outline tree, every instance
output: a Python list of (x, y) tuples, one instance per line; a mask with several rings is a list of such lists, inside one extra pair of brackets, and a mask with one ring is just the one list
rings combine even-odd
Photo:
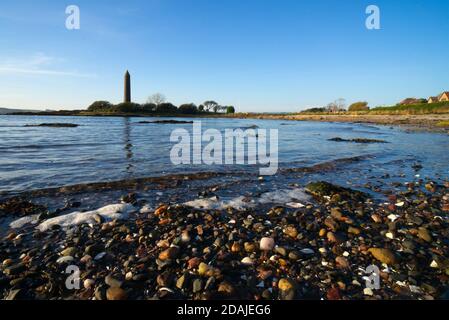
[(235, 112), (235, 108), (233, 106), (230, 106), (226, 107), (226, 113), (229, 114), (234, 114)]
[(201, 112), (203, 112), (205, 108), (204, 105), (200, 104), (202, 105), (198, 106), (198, 110)]
[(148, 98), (147, 102), (150, 103), (157, 105), (157, 106), (166, 102), (166, 98), (163, 94), (159, 93), (155, 93)]
[(337, 112), (344, 111), (346, 106), (346, 103), (345, 99), (340, 98), (333, 102), (329, 103), (326, 107), (327, 111), (330, 112)]
[(167, 102), (157, 105), (155, 112), (162, 113), (169, 114), (176, 113), (178, 110), (178, 108), (172, 104)]
[(205, 110), (209, 112), (212, 111), (217, 112), (215, 111), (219, 106), (220, 105), (216, 102), (212, 100), (208, 101), (205, 101), (203, 104), (205, 108)]
[(152, 103), (146, 103), (141, 106), (144, 112), (154, 112), (156, 110), (157, 106), (156, 104)]
[(362, 101), (358, 102), (356, 102), (350, 105), (348, 109), (348, 111), (366, 111), (370, 109), (368, 105), (368, 102)]
[(184, 104), (180, 106), (179, 107), (178, 109), (180, 113), (185, 114), (193, 114), (197, 113), (198, 109), (196, 105), (192, 103), (188, 104)]
[(141, 107), (139, 104), (130, 102), (123, 102), (125, 103), (121, 103), (115, 106), (116, 111), (126, 113), (140, 112), (141, 111)]
[(301, 113), (326, 113), (324, 112), (328, 111), (326, 107), (313, 107), (315, 108), (311, 108), (301, 111)]
[(88, 111), (92, 112), (99, 111), (112, 111), (113, 107), (113, 106), (110, 102), (106, 101), (95, 101), (95, 102), (91, 104), (88, 108)]

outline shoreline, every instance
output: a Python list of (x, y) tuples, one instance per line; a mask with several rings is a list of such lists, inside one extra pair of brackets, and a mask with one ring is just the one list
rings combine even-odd
[[(281, 206), (237, 208), (206, 209), (179, 202), (166, 202), (154, 207), (148, 207), (138, 195), (125, 197), (121, 202), (86, 212), (81, 212), (74, 208), (67, 214), (42, 220), (19, 220), (16, 224), (28, 223), (28, 228), (12, 230), (0, 244), (0, 255), (3, 284), (0, 291), (8, 299), (144, 300), (153, 299), (219, 300), (232, 299), (257, 300), (293, 300), (297, 299), (328, 300), (377, 300), (405, 298), (430, 300), (448, 297), (447, 284), (449, 246), (445, 240), (449, 230), (449, 225), (445, 213), (449, 212), (449, 184), (441, 185), (432, 182), (412, 183), (402, 189), (390, 194), (386, 203), (374, 203), (365, 193), (324, 182), (315, 182), (307, 185), (304, 198), (296, 201), (297, 207)], [(73, 290), (65, 287), (67, 275), (65, 271), (70, 266), (79, 268), (81, 277), (80, 287)], [(378, 290), (367, 287), (364, 280), (371, 265), (379, 268), (381, 286)], [(35, 207), (36, 213), (45, 208)]]
[(69, 116), (80, 117), (133, 117), (172, 118), (212, 118), (235, 119), (281, 120), (290, 121), (309, 121), (339, 123), (359, 123), (400, 127), (412, 131), (443, 133), (449, 133), (449, 126), (441, 126), (438, 124), (449, 122), (449, 114), (444, 113), (426, 114), (380, 114), (356, 113), (334, 114), (277, 114), (251, 113), (221, 114), (199, 114), (195, 115), (179, 114), (174, 115), (130, 114), (106, 114), (94, 113), (96, 114), (63, 112), (64, 113), (21, 113), (5, 114), (1, 116), (61, 116), (65, 117)]

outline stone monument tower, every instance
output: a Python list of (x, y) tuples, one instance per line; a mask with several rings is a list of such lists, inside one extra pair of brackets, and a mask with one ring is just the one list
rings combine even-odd
[(131, 101), (131, 78), (130, 74), (127, 69), (125, 74), (124, 85), (124, 102), (126, 103), (130, 103)]

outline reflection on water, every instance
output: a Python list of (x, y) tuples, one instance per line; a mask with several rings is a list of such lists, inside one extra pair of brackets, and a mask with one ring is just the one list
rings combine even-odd
[(131, 139), (131, 127), (130, 118), (126, 117), (124, 117), (124, 136), (123, 134), (124, 140), (124, 148), (126, 156), (127, 161), (126, 170), (129, 176), (132, 176), (134, 167), (133, 162), (132, 164), (133, 158), (133, 151), (132, 149), (133, 147)]

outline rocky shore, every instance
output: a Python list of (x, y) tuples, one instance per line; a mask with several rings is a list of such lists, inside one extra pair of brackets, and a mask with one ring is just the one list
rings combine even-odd
[[(237, 209), (231, 206), (226, 209), (203, 209), (180, 203), (162, 203), (153, 209), (135, 193), (122, 196), (121, 203), (90, 212), (76, 212), (77, 203), (68, 203), (64, 210), (71, 214), (48, 213), (45, 207), (22, 199), (9, 199), (0, 203), (0, 215), (16, 215), (17, 220), (0, 245), (0, 299), (80, 299), (84, 300), (165, 299), (252, 299), (259, 300), (290, 299), (449, 299), (449, 183), (441, 184), (430, 181), (420, 181), (398, 186), (398, 191), (389, 193), (387, 202), (374, 201), (365, 193), (318, 181), (307, 185), (305, 191), (311, 199), (302, 203), (278, 205), (266, 209), (259, 206)], [(376, 265), (380, 271), (380, 288), (376, 290), (366, 285), (367, 269)], [(67, 270), (79, 270), (79, 289), (73, 277)]]

